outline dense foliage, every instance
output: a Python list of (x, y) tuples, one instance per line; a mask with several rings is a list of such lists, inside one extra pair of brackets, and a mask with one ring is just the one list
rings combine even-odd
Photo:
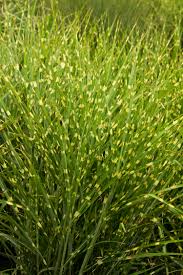
[[(54, 1), (48, 7), (21, 2), (3, 4), (0, 25), (0, 237), (1, 253), (16, 263), (11, 274), (125, 274), (180, 274), (183, 269), (183, 183), (183, 74), (181, 1), (177, 7), (175, 1), (166, 1), (166, 8), (162, 6), (162, 14), (156, 17), (156, 10), (151, 7), (151, 15), (147, 18), (143, 30), (139, 27), (142, 22), (128, 18), (129, 25), (118, 19), (111, 24), (108, 16), (98, 18), (89, 12), (84, 14), (77, 11), (69, 17), (63, 14)], [(168, 3), (171, 3), (171, 19), (169, 13)]]

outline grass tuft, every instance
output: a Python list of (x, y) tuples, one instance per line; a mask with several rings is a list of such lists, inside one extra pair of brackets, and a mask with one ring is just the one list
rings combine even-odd
[[(180, 10), (175, 10), (170, 23), (164, 19), (160, 29), (150, 16), (148, 20), (148, 27), (140, 32), (138, 20), (124, 29), (119, 18), (111, 25), (108, 17), (104, 16), (94, 20), (90, 11), (85, 15), (77, 12), (68, 17), (56, 9), (57, 1), (52, 1), (50, 7), (31, 5), (17, 0), (16, 5), (7, 2), (3, 7), (0, 25), (0, 242), (5, 255), (15, 262), (14, 274), (72, 274), (160, 274), (170, 274), (183, 269), (183, 231), (182, 227), (183, 217), (182, 199), (183, 195), (183, 156), (182, 152), (183, 122), (183, 71), (181, 19)], [(170, 10), (165, 6), (167, 15)], [(154, 17), (156, 11), (152, 9)]]

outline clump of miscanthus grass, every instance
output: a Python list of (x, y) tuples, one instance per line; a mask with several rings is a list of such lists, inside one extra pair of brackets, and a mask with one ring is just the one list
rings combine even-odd
[(0, 214), (0, 243), (6, 255), (15, 262), (14, 274), (80, 274), (169, 274), (183, 270), (183, 231), (182, 227), (183, 217), (182, 199), (183, 195), (182, 151), (183, 121), (183, 61), (180, 42), (180, 18), (175, 19), (170, 38), (164, 27), (160, 33), (150, 21), (148, 29), (141, 35), (135, 26), (130, 30), (121, 32), (117, 22), (111, 26), (106, 27), (104, 18), (91, 23), (89, 13), (81, 19), (78, 14), (71, 20), (51, 11), (36, 15), (28, 8), (11, 12), (11, 5), (3, 9), (0, 31)]

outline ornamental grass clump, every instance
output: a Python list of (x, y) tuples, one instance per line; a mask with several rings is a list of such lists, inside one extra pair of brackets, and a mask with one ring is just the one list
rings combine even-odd
[(129, 31), (121, 32), (119, 22), (107, 27), (103, 18), (91, 23), (89, 13), (81, 21), (78, 13), (72, 21), (65, 18), (58, 12), (33, 15), (29, 9), (12, 13), (7, 6), (3, 11), (0, 35), (0, 242), (5, 255), (15, 262), (14, 274), (106, 274), (169, 274), (183, 270), (183, 231), (182, 227), (183, 217), (182, 198), (183, 194), (182, 153), (183, 119), (183, 63), (181, 46), (179, 18), (175, 19), (170, 39), (164, 28), (161, 32), (150, 22), (149, 27), (143, 34), (139, 33), (135, 26)]

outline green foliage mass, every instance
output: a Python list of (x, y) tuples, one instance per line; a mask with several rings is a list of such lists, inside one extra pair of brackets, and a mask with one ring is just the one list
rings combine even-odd
[[(125, 21), (123, 16), (111, 21), (113, 14), (96, 17), (96, 12), (86, 11), (86, 5), (81, 12), (76, 11), (69, 16), (53, 0), (49, 5), (42, 3), (17, 1), (14, 3), (6, 0), (1, 11), (0, 28), (0, 245), (4, 254), (16, 263), (10, 274), (52, 274), (57, 275), (70, 274), (123, 274), (180, 274), (183, 269), (183, 132), (183, 68), (182, 45), (182, 2), (168, 1), (156, 1), (158, 5), (143, 2), (139, 2), (145, 9), (134, 8), (144, 15), (147, 10), (151, 16), (147, 17), (139, 16), (140, 21), (132, 17)], [(120, 12), (129, 9), (123, 0)], [(119, 1), (115, 1), (115, 6), (119, 5)]]

